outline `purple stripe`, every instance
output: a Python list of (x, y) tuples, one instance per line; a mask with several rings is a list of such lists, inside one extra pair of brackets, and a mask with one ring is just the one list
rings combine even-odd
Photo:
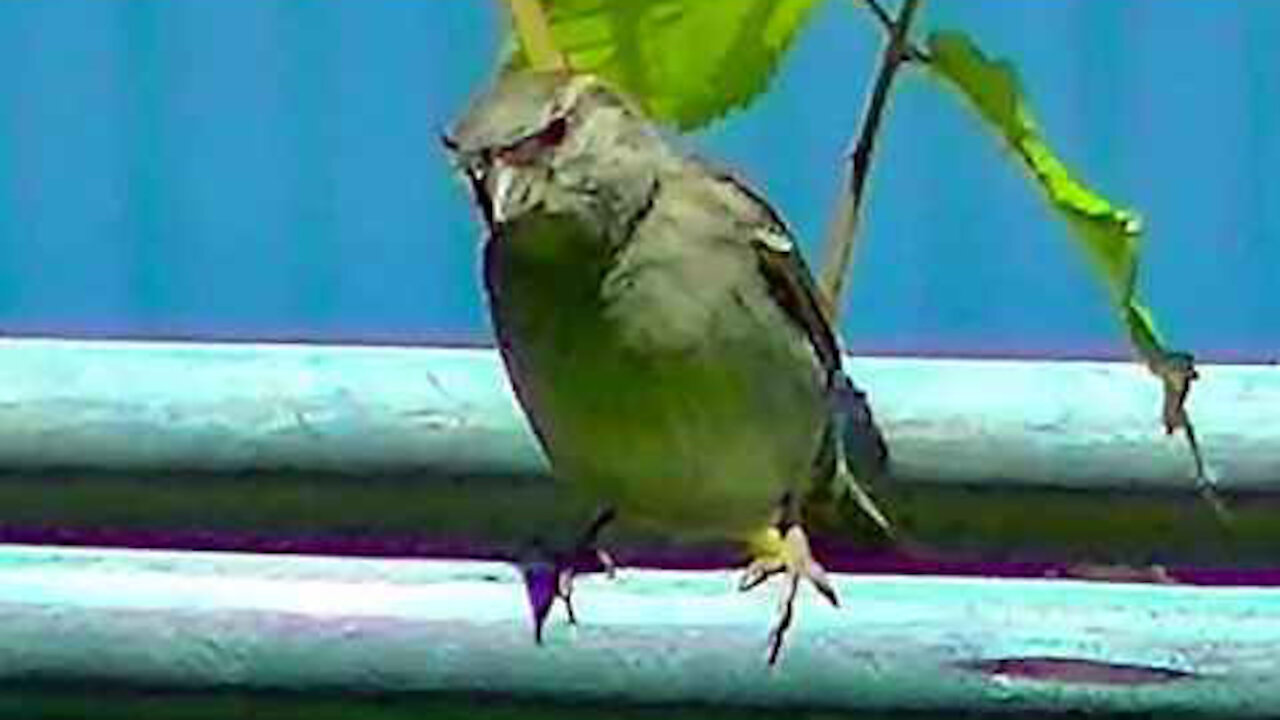
[[(514, 554), (508, 550), (480, 547), (464, 541), (453, 542), (409, 536), (278, 535), (224, 531), (160, 531), (11, 526), (0, 526), (0, 543), (142, 549), (304, 554), (349, 557), (400, 558), (437, 558), (487, 560), (511, 560)], [(1152, 569), (1062, 562), (954, 560), (911, 557), (900, 552), (833, 550), (819, 545), (815, 548), (828, 570), (856, 574), (886, 574), (1008, 578), (1034, 578), (1055, 577), (1155, 581)], [(617, 555), (622, 566), (673, 569), (721, 569), (741, 566), (742, 557), (731, 551), (705, 551), (661, 550)], [(1280, 586), (1280, 568), (1227, 568), (1175, 567), (1164, 570), (1168, 577), (1181, 584), (1225, 586)]]

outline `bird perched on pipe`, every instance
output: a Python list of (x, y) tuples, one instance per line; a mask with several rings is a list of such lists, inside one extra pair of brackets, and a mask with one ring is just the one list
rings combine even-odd
[[(724, 539), (743, 543), (752, 559), (742, 580), (744, 590), (782, 573), (787, 579), (777, 622), (769, 636), (769, 662), (775, 662), (786, 633), (800, 579), (808, 580), (835, 605), (838, 596), (810, 551), (800, 511), (802, 497), (815, 482), (838, 482), (886, 532), (891, 525), (850, 474), (838, 426), (852, 386), (842, 372), (837, 343), (793, 236), (765, 200), (736, 178), (675, 150), (638, 108), (594, 76), (513, 71), (477, 100), (445, 142), (468, 182), (484, 223), (483, 271), (493, 326), (514, 389), (557, 476), (597, 497), (605, 520), (616, 513), (676, 539)], [(560, 594), (568, 603), (572, 566), (561, 568)], [(582, 544), (594, 547), (600, 518)]]

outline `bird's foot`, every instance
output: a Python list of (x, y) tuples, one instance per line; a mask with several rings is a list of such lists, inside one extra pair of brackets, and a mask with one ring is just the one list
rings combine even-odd
[(794, 605), (801, 579), (807, 580), (834, 606), (839, 607), (838, 596), (823, 567), (813, 558), (806, 533), (799, 524), (792, 524), (785, 531), (772, 526), (751, 540), (753, 559), (740, 580), (739, 587), (742, 592), (754, 588), (775, 575), (782, 574), (786, 577), (780, 602), (778, 618), (769, 635), (768, 664), (776, 664), (787, 632), (794, 618)]
[(610, 580), (616, 575), (616, 563), (608, 552), (596, 546), (597, 535), (613, 517), (612, 510), (600, 514), (574, 549), (567, 553), (551, 553), (550, 557), (524, 566), (525, 582), (534, 622), (535, 642), (542, 644), (546, 622), (557, 600), (562, 601), (570, 625), (577, 625), (577, 618), (572, 599), (574, 578), (579, 575), (603, 571)]

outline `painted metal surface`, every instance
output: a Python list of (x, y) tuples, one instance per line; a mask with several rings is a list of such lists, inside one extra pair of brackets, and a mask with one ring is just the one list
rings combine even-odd
[[(576, 534), (594, 510), (552, 479), (511, 394), (496, 353), (486, 349), (122, 342), (0, 339), (0, 502), (5, 508), (0, 541), (471, 557), (511, 557), (535, 535)], [(1226, 533), (1191, 489), (1192, 463), (1180, 438), (1164, 436), (1158, 422), (1159, 387), (1140, 367), (1121, 363), (851, 358), (852, 373), (867, 390), (891, 448), (893, 477), (875, 488), (908, 532), (938, 559), (1107, 561), (1269, 569), (1280, 546), (1280, 529), (1271, 520), (1280, 509), (1280, 438), (1273, 419), (1280, 402), (1280, 370), (1273, 366), (1207, 366), (1190, 402), (1203, 445), (1237, 518)], [(631, 545), (650, 553), (662, 543), (615, 538), (623, 556)], [(706, 566), (708, 562), (678, 560), (654, 565)]]
[(836, 583), (845, 605), (834, 610), (806, 592), (784, 661), (772, 672), (762, 659), (775, 599), (772, 592), (737, 593), (731, 572), (624, 571), (617, 580), (585, 579), (578, 591), (579, 627), (553, 617), (545, 647), (534, 646), (520, 576), (509, 566), (492, 563), (327, 559), (314, 557), (86, 550), (0, 546), (0, 683), (61, 679), (162, 688), (367, 692), (470, 691), (615, 702), (702, 702), (733, 706), (1057, 711), (1076, 710), (1161, 712), (1192, 709), (1221, 717), (1274, 716), (1279, 706), (1280, 591), (1252, 588), (1204, 588), (1047, 581), (838, 576)]
[[(226, 471), (281, 468), (352, 471), (427, 468), (477, 473), (534, 474), (545, 472), (544, 463), (514, 401), (496, 353), (485, 349), (87, 341), (0, 339), (0, 464), (9, 467), (187, 468)], [(1192, 477), (1193, 467), (1179, 438), (1165, 436), (1158, 422), (1159, 386), (1140, 367), (1129, 363), (851, 358), (851, 372), (868, 393), (893, 450), (896, 475), (939, 482), (1002, 481), (1081, 488), (1119, 485), (1177, 489)], [(1280, 440), (1273, 421), (1280, 404), (1280, 367), (1260, 366), (1206, 366), (1189, 402), (1212, 466), (1226, 489), (1272, 489), (1280, 481)]]

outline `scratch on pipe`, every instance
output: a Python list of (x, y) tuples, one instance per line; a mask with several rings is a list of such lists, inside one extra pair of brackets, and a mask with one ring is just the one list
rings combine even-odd
[(292, 413), (296, 423), (297, 427), (310, 437), (317, 440), (322, 440), (323, 436), (309, 421), (306, 417), (304, 411), (293, 407)]
[(1051, 568), (1045, 572), (1045, 577), (1056, 577), (1104, 582), (1165, 584), (1181, 584), (1164, 566), (1157, 564), (1146, 566), (1114, 565), (1102, 563), (1081, 562), (1062, 568)]
[(402, 417), (413, 420), (428, 430), (436, 431), (457, 430), (468, 428), (469, 422), (465, 415), (451, 412), (427, 408), (412, 410), (407, 410), (401, 413)]
[(1169, 683), (1200, 677), (1195, 673), (1176, 669), (1082, 659), (1028, 656), (964, 662), (958, 664), (961, 668), (995, 676), (1078, 684), (1116, 685), (1131, 686)]
[(434, 372), (427, 371), (425, 375), (427, 383), (443, 398), (448, 401), (466, 407), (470, 405), (454, 396), (446, 387), (442, 381), (438, 378)]

